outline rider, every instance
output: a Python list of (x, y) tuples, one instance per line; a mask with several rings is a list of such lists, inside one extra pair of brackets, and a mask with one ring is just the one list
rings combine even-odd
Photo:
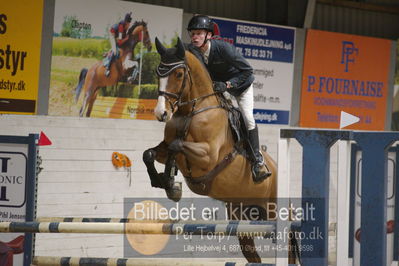
[[(120, 23), (115, 24), (110, 28), (109, 33), (109, 37), (111, 45), (111, 53), (107, 59), (109, 60), (103, 64), (106, 68), (106, 73), (105, 71), (106, 76), (109, 76), (111, 63), (113, 58), (119, 56), (119, 48), (127, 41), (129, 37), (128, 32), (131, 26), (132, 16), (132, 12), (130, 12), (125, 15), (124, 19), (119, 22)], [(127, 57), (123, 64), (124, 69), (126, 70), (136, 65), (137, 63)]]
[(202, 15), (195, 15), (190, 19), (187, 29), (189, 33), (191, 41), (187, 48), (191, 51), (204, 62), (214, 82), (214, 91), (222, 93), (226, 91), (235, 96), (237, 102), (245, 120), (248, 131), (250, 146), (249, 151), (252, 163), (253, 178), (255, 182), (261, 181), (271, 175), (259, 150), (259, 144), (258, 129), (253, 114), (253, 88), (252, 84), (254, 80), (253, 69), (241, 54), (237, 52), (234, 46), (222, 40), (212, 39), (214, 27), (214, 23), (208, 16)]

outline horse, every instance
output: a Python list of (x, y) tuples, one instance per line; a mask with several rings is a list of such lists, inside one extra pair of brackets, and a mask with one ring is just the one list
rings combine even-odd
[[(209, 74), (202, 62), (190, 52), (185, 50), (183, 43), (179, 38), (176, 47), (166, 49), (156, 37), (155, 42), (157, 50), (161, 57), (161, 62), (156, 70), (159, 77), (159, 95), (154, 113), (158, 120), (165, 122), (164, 139), (157, 146), (144, 151), (143, 159), (150, 177), (152, 186), (165, 189), (168, 198), (177, 202), (182, 197), (181, 183), (175, 182), (176, 168), (181, 171), (189, 188), (195, 193), (208, 196), (237, 206), (241, 204), (245, 206), (258, 206), (265, 210), (268, 202), (275, 203), (277, 194), (277, 164), (268, 153), (262, 152), (265, 160), (271, 172), (271, 176), (259, 183), (254, 183), (251, 171), (251, 163), (244, 154), (237, 151), (232, 130), (228, 121), (228, 111), (223, 106), (222, 98), (213, 91), (213, 85)], [(241, 247), (253, 247), (243, 249), (242, 253), (249, 262), (261, 262), (261, 258), (256, 251), (253, 238), (248, 236), (238, 236)], [(165, 172), (159, 174), (154, 164), (154, 160), (165, 165)], [(237, 217), (229, 215), (233, 219)], [(259, 218), (265, 219), (265, 215)]]
[(123, 63), (127, 59), (133, 58), (134, 49), (139, 42), (142, 42), (148, 51), (151, 51), (152, 45), (149, 32), (147, 27), (147, 23), (143, 21), (137, 21), (127, 30), (128, 39), (119, 49), (119, 58), (113, 60), (110, 67), (110, 72), (109, 76), (104, 75), (106, 70), (101, 60), (88, 69), (84, 68), (80, 72), (78, 85), (75, 89), (75, 102), (77, 102), (82, 90), (83, 90), (85, 94), (82, 106), (80, 110), (79, 115), (82, 117), (87, 108), (86, 116), (90, 117), (91, 112), (98, 93), (99, 88), (114, 85), (123, 77), (127, 75), (130, 69), (123, 69)]

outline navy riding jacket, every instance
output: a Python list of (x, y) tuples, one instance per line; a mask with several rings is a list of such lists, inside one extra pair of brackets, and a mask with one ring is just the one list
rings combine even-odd
[(224, 41), (212, 39), (211, 42), (211, 47), (208, 59), (208, 64), (206, 64), (202, 54), (198, 48), (191, 44), (186, 46), (194, 55), (202, 61), (208, 70), (213, 81), (221, 81), (223, 82), (230, 81), (233, 88), (228, 89), (228, 92), (235, 96), (241, 95), (254, 81), (253, 69), (247, 61), (236, 49), (233, 45)]

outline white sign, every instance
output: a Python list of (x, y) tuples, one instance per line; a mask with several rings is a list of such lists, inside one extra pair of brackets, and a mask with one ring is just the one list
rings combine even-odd
[[(27, 191), (27, 169), (28, 161), (27, 157), (28, 151), (28, 145), (24, 144), (11, 143), (0, 143), (0, 222), (22, 222), (26, 221), (26, 204), (28, 192)], [(15, 246), (15, 241), (20, 242), (24, 235), (23, 233), (9, 233), (5, 234), (0, 234), (0, 242), (6, 244), (12, 242)], [(12, 254), (14, 266), (24, 265), (24, 253)]]
[(217, 30), (214, 34), (220, 36), (214, 38), (219, 38), (234, 45), (239, 52), (244, 56), (252, 67), (254, 72), (255, 80), (253, 84), (254, 92), (254, 117), (257, 123), (272, 124), (289, 124), (289, 114), (291, 106), (291, 101), (293, 81), (294, 65), (295, 28), (265, 24), (246, 22), (247, 21), (230, 20), (218, 18), (212, 18), (217, 25)]
[(17, 152), (4, 152), (0, 151), (0, 207), (21, 207), (25, 204), (26, 198), (26, 171), (27, 159), (25, 154)]

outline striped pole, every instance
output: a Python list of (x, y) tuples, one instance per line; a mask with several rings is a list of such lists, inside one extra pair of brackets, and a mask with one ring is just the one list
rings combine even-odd
[[(81, 217), (38, 217), (35, 222), (72, 222), (77, 223), (75, 222), (89, 223), (87, 222), (96, 223), (169, 223), (200, 224), (232, 224), (236, 223), (245, 224), (260, 224), (264, 223), (269, 224), (275, 224), (275, 221), (260, 221), (238, 220), (188, 220), (186, 221), (170, 219), (150, 220), (146, 219), (140, 220), (128, 218), (103, 218)], [(329, 222), (329, 229), (330, 235), (334, 235), (337, 228), (337, 224), (333, 222)], [(299, 222), (290, 222), (287, 224), (294, 224), (299, 225)]]
[(36, 256), (33, 260), (33, 264), (39, 266), (55, 266), (59, 265), (66, 266), (94, 266), (92, 265), (101, 266), (271, 266), (272, 264), (261, 263), (229, 262), (219, 262), (203, 260), (199, 261), (187, 260), (179, 258), (173, 259), (166, 258), (160, 259), (154, 259), (116, 258), (93, 258), (71, 257), (58, 257)]
[(38, 222), (90, 222), (117, 223), (126, 223), (135, 222), (140, 223), (138, 222), (145, 223), (157, 223), (161, 222), (164, 223), (175, 222), (175, 220), (148, 220), (146, 219), (140, 220), (128, 218), (103, 218), (83, 217), (39, 217), (35, 220)]
[(196, 224), (231, 224), (235, 223), (246, 224), (261, 224), (266, 222), (267, 224), (275, 222), (271, 221), (262, 221), (240, 220), (189, 220), (167, 219), (143, 219), (121, 218), (105, 218), (83, 217), (38, 217), (35, 222), (92, 222), (99, 223), (97, 222), (108, 223), (173, 223)]
[(261, 221), (252, 221), (248, 223), (233, 222), (222, 224), (195, 224), (173, 223), (109, 223), (77, 222), (73, 223), (61, 222), (0, 222), (0, 232), (18, 232), (41, 233), (80, 233), (119, 234), (156, 234), (179, 235), (187, 234), (194, 235), (213, 235), (246, 236), (261, 236), (266, 237), (275, 231), (275, 222)]

